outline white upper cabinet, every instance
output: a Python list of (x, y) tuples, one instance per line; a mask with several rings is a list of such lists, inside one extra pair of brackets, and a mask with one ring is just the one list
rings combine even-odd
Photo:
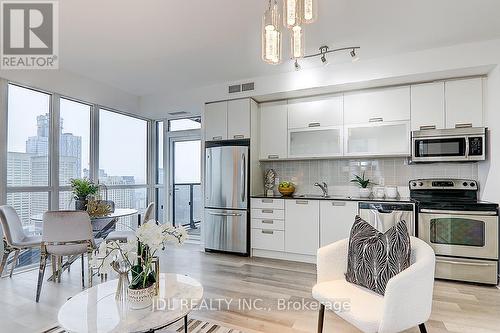
[(205, 139), (207, 141), (219, 140), (223, 140), (227, 139), (227, 116), (228, 102), (218, 102), (214, 103), (206, 104), (205, 109), (204, 121)]
[(330, 201), (324, 200), (320, 202), (320, 246), (322, 247), (335, 242), (349, 237), (351, 228), (358, 210), (358, 202), (352, 201)]
[(345, 124), (354, 124), (374, 122), (382, 122), (410, 120), (410, 86), (391, 88), (377, 89), (359, 92), (347, 93), (344, 96), (344, 120)]
[(441, 129), (445, 128), (445, 82), (438, 82), (436, 83), (420, 84), (411, 86), (411, 130), (432, 129)]
[(234, 100), (228, 101), (227, 113), (228, 133), (227, 139), (239, 139), (250, 138), (250, 113), (251, 103), (250, 99), (240, 99), (238, 100)]
[(288, 101), (288, 128), (290, 129), (314, 127), (326, 127), (343, 125), (343, 99), (341, 95), (336, 96), (304, 98)]
[(344, 138), (345, 146), (344, 151), (344, 155), (349, 156), (382, 156), (401, 155), (405, 156), (410, 155), (410, 138), (409, 121), (398, 121), (396, 122), (378, 122), (367, 124), (346, 125), (344, 128), (345, 133)]
[(260, 136), (260, 159), (279, 159), (287, 157), (287, 101), (282, 101), (280, 102), (264, 103), (260, 105)]
[(446, 107), (446, 127), (451, 128), (467, 126), (480, 127), (484, 126), (483, 121), (483, 99), (482, 78), (475, 78), (471, 79), (449, 81), (445, 83)]
[(285, 200), (285, 251), (291, 253), (310, 255), (315, 255), (319, 247), (319, 200)]
[(313, 157), (326, 157), (343, 156), (343, 126), (334, 126), (332, 127), (324, 127), (289, 130), (289, 141), (288, 145), (289, 149), (288, 156), (290, 158)]

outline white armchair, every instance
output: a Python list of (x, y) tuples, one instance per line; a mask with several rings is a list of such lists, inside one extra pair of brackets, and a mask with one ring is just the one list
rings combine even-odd
[[(323, 332), (323, 326), (325, 305), (333, 310), (336, 314), (362, 331), (366, 333), (376, 332), (387, 333), (399, 332), (418, 325), (421, 333), (426, 333), (425, 323), (429, 318), (431, 313), (435, 265), (435, 255), (433, 249), (419, 238), (411, 237), (411, 263), (410, 267), (390, 279), (386, 288), (385, 297), (363, 287), (347, 282), (344, 275), (347, 268), (348, 238), (318, 249), (317, 264), (317, 284), (313, 287), (312, 296), (321, 303), (318, 325), (318, 333)], [(331, 305), (347, 301), (350, 305), (349, 309)]]

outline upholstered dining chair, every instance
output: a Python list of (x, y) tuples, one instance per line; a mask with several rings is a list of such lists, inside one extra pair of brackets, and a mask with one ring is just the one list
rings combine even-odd
[(10, 253), (14, 252), (14, 257), (12, 262), (9, 276), (12, 277), (20, 252), (28, 249), (40, 247), (42, 236), (27, 236), (24, 232), (20, 218), (13, 207), (5, 205), (0, 207), (0, 220), (4, 236), (4, 252), (0, 266), (0, 276), (2, 274), (7, 262)]
[[(426, 332), (425, 323), (429, 318), (431, 313), (435, 265), (435, 255), (433, 249), (419, 238), (411, 237), (411, 266), (391, 278), (388, 282), (384, 297), (363, 287), (347, 282), (344, 275), (347, 269), (348, 245), (348, 239), (341, 240), (318, 250), (317, 261), (317, 284), (313, 287), (312, 296), (321, 304), (318, 323), (318, 333), (323, 331), (325, 305), (330, 307), (338, 316), (350, 323), (365, 333), (394, 333), (418, 326), (422, 333)], [(344, 309), (336, 303), (344, 300), (349, 302), (349, 309)]]
[[(82, 288), (85, 288), (84, 275), (84, 255), (87, 254), (88, 270), (88, 282), (90, 287), (92, 284), (92, 270), (90, 266), (90, 260), (93, 252), (96, 247), (89, 215), (84, 211), (49, 211), (44, 213), (43, 218), (43, 226), (40, 263), (36, 297), (36, 302), (39, 301), (47, 259), (49, 255), (60, 260), (64, 256), (76, 256), (81, 255), (82, 281)], [(59, 282), (62, 268), (63, 267), (59, 266), (58, 277)]]
[[(125, 230), (123, 231), (113, 231), (108, 234), (104, 240), (108, 241), (127, 242), (128, 239), (134, 239), (135, 236), (135, 232), (131, 230)], [(146, 209), (144, 214), (144, 218), (142, 219), (141, 223), (145, 223), (153, 218), (154, 209), (155, 205), (154, 202), (150, 202), (152, 203), (149, 203)]]

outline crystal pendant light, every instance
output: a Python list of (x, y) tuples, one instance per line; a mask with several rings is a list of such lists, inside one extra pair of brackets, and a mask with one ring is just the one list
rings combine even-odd
[(303, 0), (284, 0), (284, 26), (290, 29), (302, 23), (302, 15), (304, 6), (303, 5)]
[(263, 17), (262, 32), (262, 58), (266, 63), (273, 64), (280, 64), (282, 59), (281, 55), (282, 41), (280, 15), (277, 0), (269, 0), (269, 5)]
[(293, 59), (296, 59), (304, 57), (305, 49), (304, 37), (304, 33), (302, 27), (298, 25), (295, 25), (291, 30), (291, 54)]
[(301, 0), (303, 3), (303, 15), (302, 19), (303, 23), (307, 24), (312, 23), (316, 20), (317, 16), (317, 0)]

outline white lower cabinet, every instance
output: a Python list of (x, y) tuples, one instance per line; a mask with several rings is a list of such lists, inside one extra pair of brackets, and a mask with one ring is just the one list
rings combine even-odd
[(285, 251), (291, 253), (307, 255), (315, 255), (319, 247), (319, 200), (285, 200)]
[(251, 238), (252, 248), (257, 249), (273, 251), (284, 251), (284, 231), (268, 229), (252, 229), (251, 234)]
[(351, 227), (358, 211), (358, 202), (352, 201), (320, 201), (320, 246), (322, 247), (342, 239), (349, 237)]

